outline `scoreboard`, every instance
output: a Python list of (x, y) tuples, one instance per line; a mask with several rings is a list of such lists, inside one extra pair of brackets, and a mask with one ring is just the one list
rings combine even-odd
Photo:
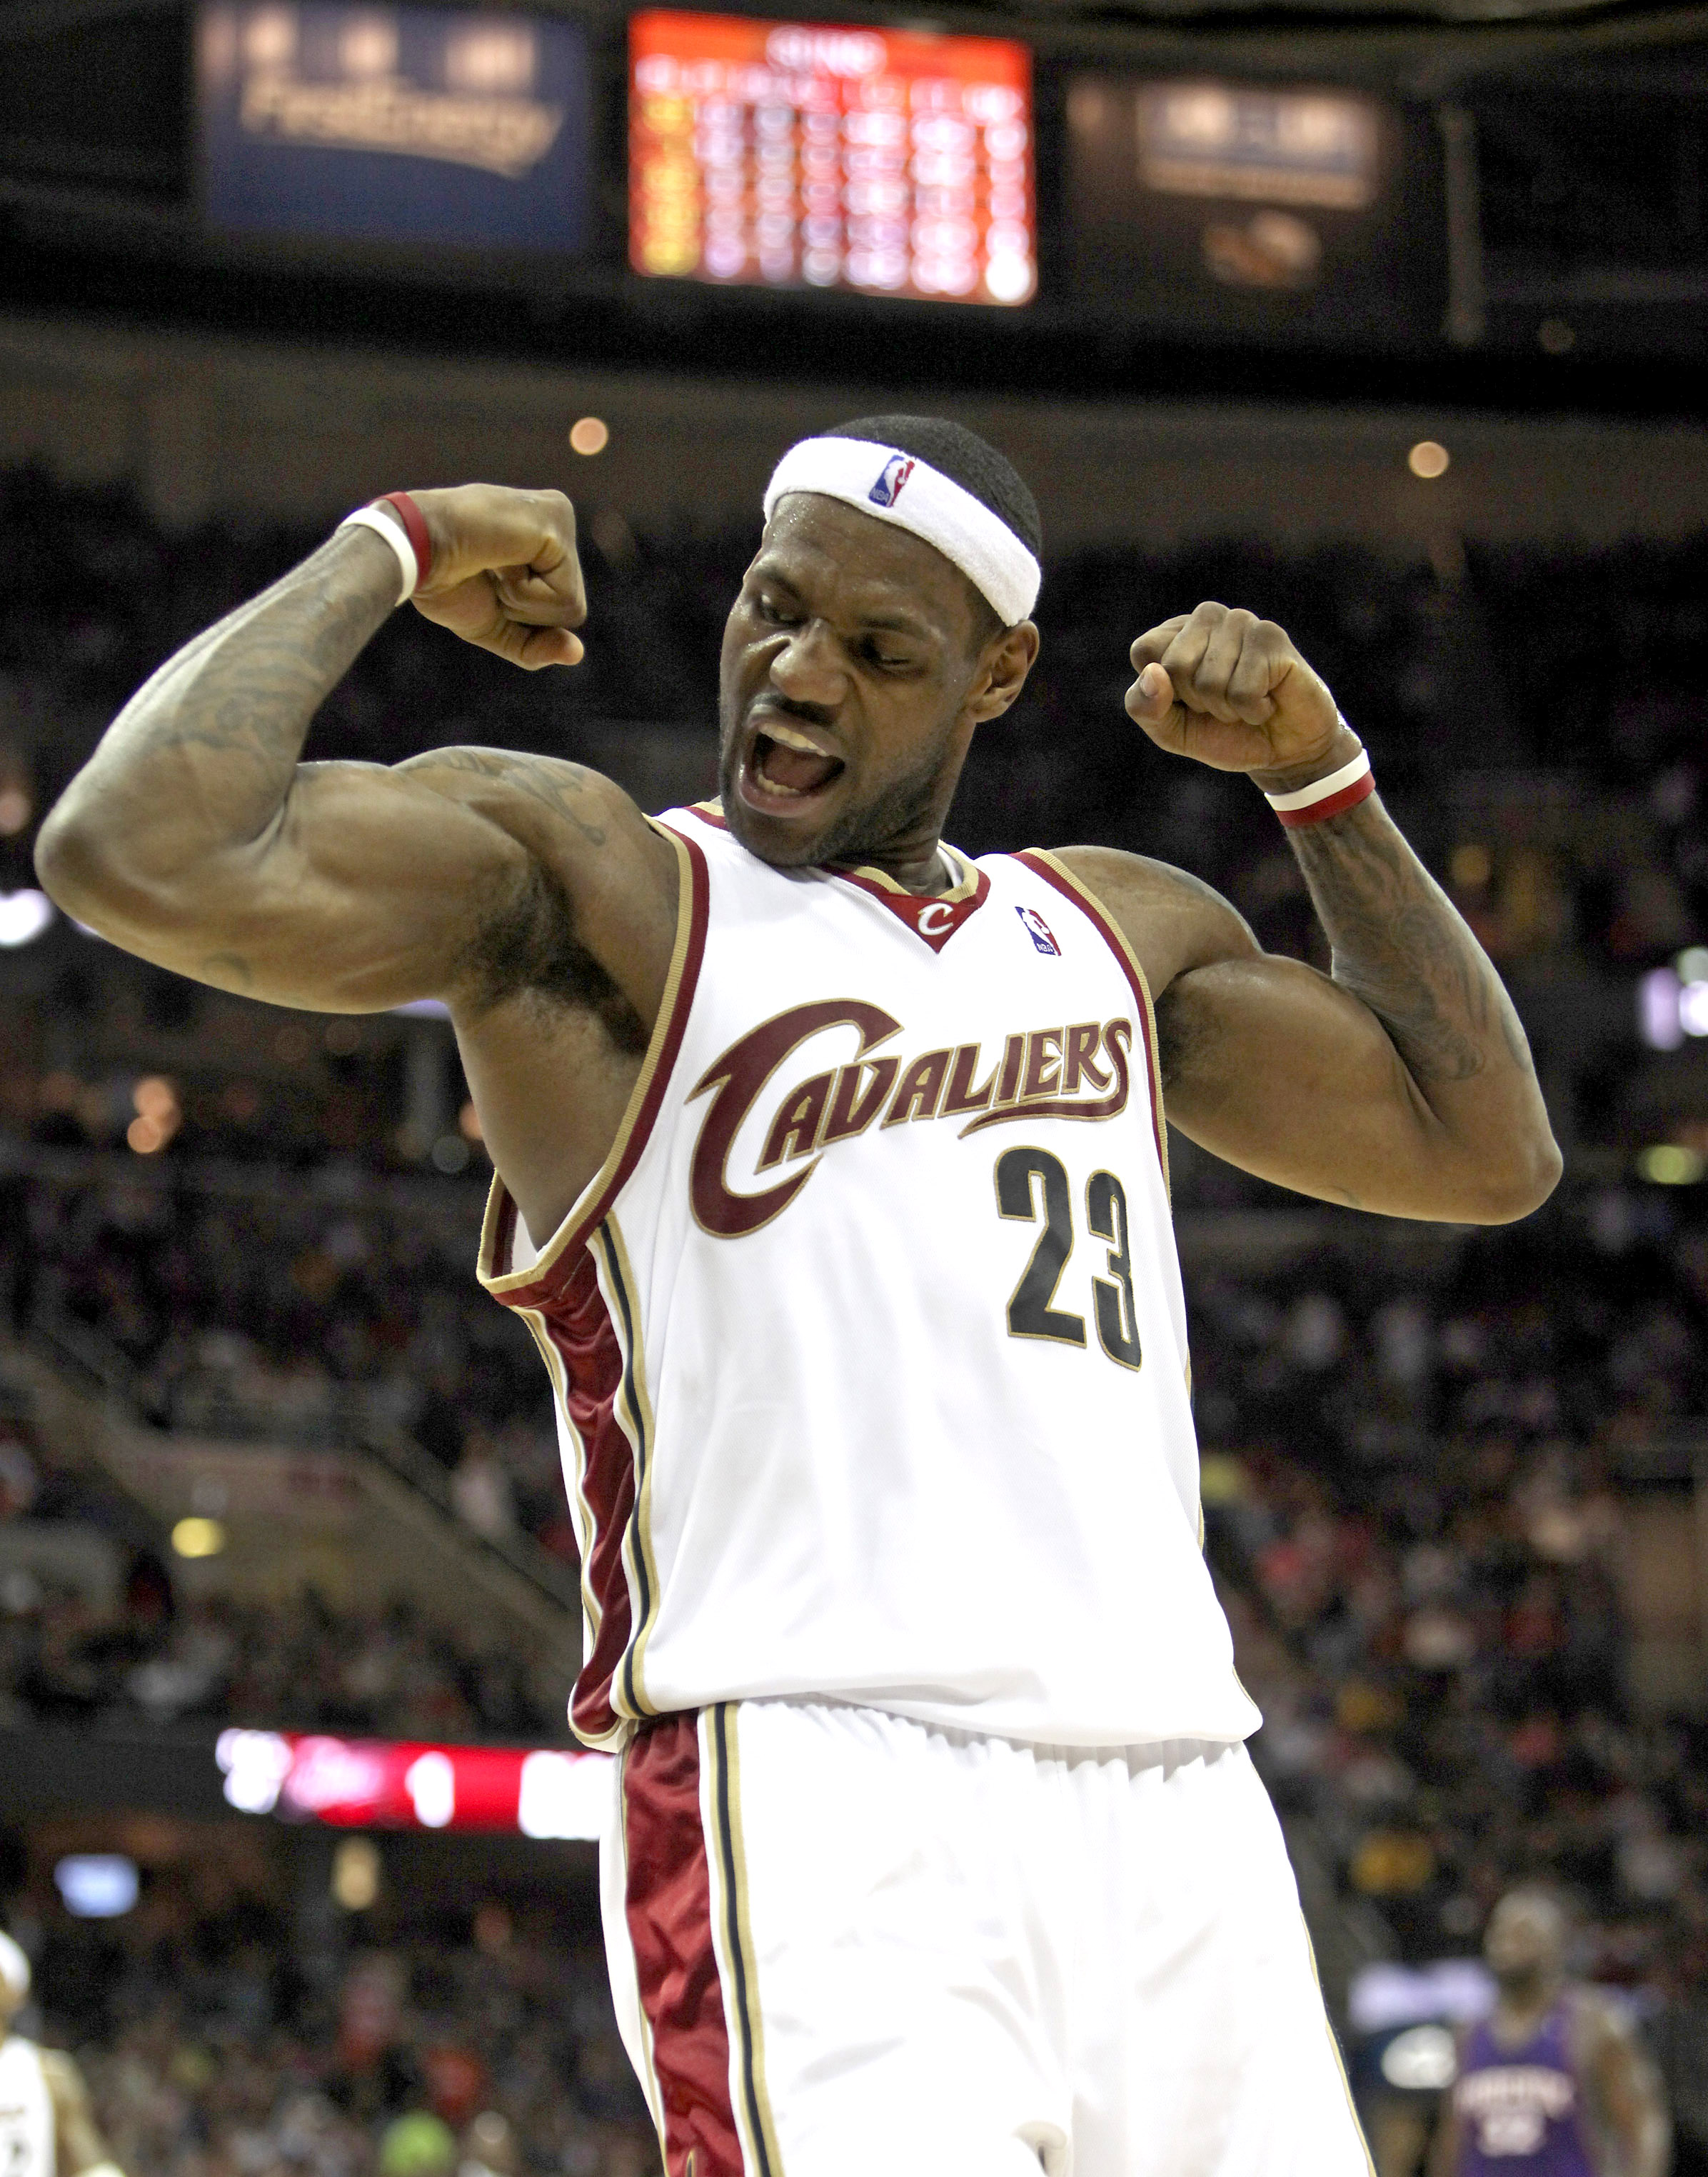
[(630, 20), (630, 262), (638, 274), (729, 284), (830, 289), (1012, 307), (1030, 302), (1037, 287), (1031, 51), (1017, 41), (764, 20), (651, 9)]

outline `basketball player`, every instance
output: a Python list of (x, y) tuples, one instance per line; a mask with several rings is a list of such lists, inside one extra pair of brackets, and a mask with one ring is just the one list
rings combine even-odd
[(30, 1969), (25, 1955), (12, 1938), (0, 1931), (0, 2177), (121, 2177), (101, 2141), (90, 2109), (87, 2090), (75, 2062), (63, 2052), (44, 2049), (10, 2032), (11, 2025), (30, 1994)]
[(1432, 2157), (1430, 2177), (1664, 2177), (1670, 2150), (1670, 2129), (1657, 2078), (1618, 2013), (1591, 1989), (1566, 1980), (1566, 1920), (1557, 1902), (1540, 1891), (1519, 1888), (1503, 1897), (1489, 1918), (1483, 1949), (1499, 1990), (1494, 2011), (1461, 2038), (1457, 2082), (1446, 2103)]
[(1335, 952), (1333, 975), (1261, 953), (1239, 916), (1199, 881), (1138, 856), (1089, 848), (966, 859), (941, 833), (972, 735), (1014, 704), (1038, 650), (1039, 520), (1030, 491), (982, 440), (935, 418), (855, 421), (788, 450), (766, 492), (764, 538), (729, 614), (721, 670), (721, 802), (649, 820), (615, 786), (568, 763), (484, 748), (438, 750), (394, 768), (299, 761), (313, 713), (398, 600), (526, 668), (577, 661), (585, 600), (563, 498), (481, 486), (394, 495), (356, 516), (296, 570), (179, 652), (123, 711), (41, 833), (43, 881), (70, 913), (148, 958), (249, 996), (327, 1012), (444, 1000), (497, 1168), (481, 1274), (533, 1331), (556, 1388), (587, 1620), (574, 1726), (622, 1758), (602, 1867), (612, 1989), (672, 2177), (1349, 2177), (1367, 2163), (1330, 2038), (1278, 1828), (1243, 1745), (1257, 1724), (1203, 1560), (1183, 1301), (1168, 1211), (1161, 1080), (1176, 1125), (1215, 1154), (1308, 1194), (1407, 1217), (1500, 1221), (1533, 1209), (1559, 1170), (1522, 1033), (1491, 965), (1374, 799), (1367, 758), (1327, 689), (1276, 625), (1206, 603), (1138, 640), (1130, 714), (1172, 754), (1256, 781), (1293, 841)]

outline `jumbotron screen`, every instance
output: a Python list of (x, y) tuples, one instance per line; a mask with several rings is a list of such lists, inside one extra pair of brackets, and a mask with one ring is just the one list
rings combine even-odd
[(722, 283), (819, 288), (1013, 307), (1030, 302), (1037, 287), (1030, 49), (1014, 41), (651, 10), (630, 19), (630, 260), (639, 274)]

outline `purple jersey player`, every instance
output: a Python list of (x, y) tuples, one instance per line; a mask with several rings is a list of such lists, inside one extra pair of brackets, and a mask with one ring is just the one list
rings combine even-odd
[(1664, 2177), (1670, 2131), (1656, 2077), (1619, 2018), (1594, 1991), (1565, 1979), (1565, 1920), (1557, 1903), (1539, 1891), (1520, 1890), (1502, 1899), (1491, 1917), (1483, 1947), (1499, 1989), (1495, 2010), (1461, 2042), (1457, 2076), (1432, 2156), (1431, 2177)]

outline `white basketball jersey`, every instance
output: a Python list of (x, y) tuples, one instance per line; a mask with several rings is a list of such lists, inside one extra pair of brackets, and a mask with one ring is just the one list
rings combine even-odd
[(0, 2039), (0, 2177), (56, 2177), (55, 2120), (53, 2108), (36, 2045), (19, 2037)]
[(570, 1502), (580, 1538), (586, 1642), (570, 1717), (585, 1740), (616, 1745), (646, 1716), (755, 1696), (838, 1699), (977, 1732), (1073, 1746), (1243, 1738), (1259, 1719), (1234, 1675), (1230, 1638), (1203, 1560), (1183, 1301), (1170, 1218), (1150, 1004), (1136, 961), (1089, 893), (1044, 854), (956, 860), (963, 881), (943, 898), (918, 898), (876, 872), (771, 868), (703, 808), (661, 820), (681, 858), (681, 914), (670, 981), (644, 1067), (611, 1156), (555, 1236), (536, 1256), (501, 1184), (495, 1184), (482, 1241), (481, 1279), (532, 1328), (555, 1385)]

